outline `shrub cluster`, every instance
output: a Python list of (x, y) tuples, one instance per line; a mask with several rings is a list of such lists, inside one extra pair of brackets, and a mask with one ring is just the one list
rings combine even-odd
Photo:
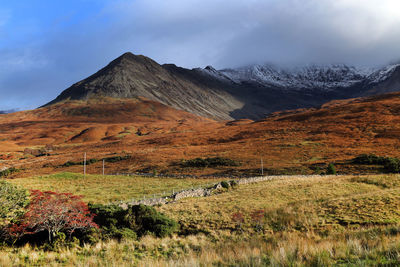
[(104, 158), (104, 161), (109, 163), (113, 163), (121, 161), (130, 159), (132, 157), (129, 155), (125, 155), (127, 156), (116, 156), (112, 157)]
[(24, 209), (28, 203), (28, 192), (13, 185), (5, 181), (0, 181), (0, 232), (11, 223), (15, 223), (18, 218), (24, 214)]
[(229, 166), (237, 166), (241, 165), (237, 162), (231, 159), (220, 157), (212, 157), (210, 158), (197, 158), (189, 160), (184, 160), (180, 163), (181, 167), (198, 167), (203, 168), (208, 167)]
[(388, 158), (379, 156), (377, 156), (374, 154), (363, 154), (354, 158), (352, 161), (354, 164), (373, 165), (384, 165), (386, 162)]
[[(63, 167), (68, 167), (78, 165), (84, 165), (84, 161), (80, 161), (76, 162), (72, 161), (68, 161), (62, 165), (60, 166)], [(99, 161), (96, 159), (89, 159), (86, 161), (86, 165), (90, 165), (95, 163)]]
[(13, 167), (0, 171), (0, 177), (6, 177), (10, 175), (19, 171), (20, 170)]
[[(104, 161), (109, 163), (113, 163), (129, 159), (132, 157), (128, 155), (126, 156), (116, 156), (112, 157), (104, 158)], [(72, 161), (68, 161), (62, 165), (60, 166), (63, 167), (68, 167), (78, 165), (84, 165), (84, 161), (78, 161), (76, 162)], [(100, 161), (98, 159), (92, 158), (94, 159), (89, 159), (86, 161), (86, 165), (90, 165)]]
[(336, 175), (336, 169), (334, 165), (335, 164), (330, 163), (327, 168), (326, 173), (328, 175)]
[(377, 156), (373, 154), (363, 154), (359, 156), (358, 156), (352, 160), (352, 163), (356, 164), (373, 165), (379, 165), (383, 166), (384, 171), (390, 173), (399, 173), (400, 171), (400, 159), (396, 158), (388, 157)]
[(158, 212), (152, 207), (144, 205), (139, 205), (131, 206), (125, 210), (116, 205), (89, 204), (90, 210), (95, 214), (94, 221), (101, 227), (103, 238), (136, 238), (136, 236), (142, 236), (148, 234), (153, 234), (159, 237), (164, 237), (170, 235), (178, 230), (178, 226), (177, 222)]
[(237, 186), (238, 185), (237, 181), (233, 180), (229, 181), (223, 181), (221, 182), (221, 186), (226, 189), (228, 189), (232, 187), (233, 188)]
[(96, 242), (100, 238), (105, 239), (114, 238), (121, 239), (125, 238), (134, 239), (149, 234), (159, 237), (164, 237), (170, 235), (178, 230), (178, 223), (159, 212), (152, 207), (143, 205), (137, 205), (124, 209), (116, 205), (87, 204), (82, 201), (82, 197), (66, 193), (59, 193), (47, 191), (32, 190), (29, 197), (28, 192), (4, 181), (0, 181), (0, 242), (5, 242), (21, 244), (30, 243), (41, 245), (50, 250), (66, 244), (85, 241)]

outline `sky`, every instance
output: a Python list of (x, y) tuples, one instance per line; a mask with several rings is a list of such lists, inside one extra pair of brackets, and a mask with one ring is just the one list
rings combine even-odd
[(135, 54), (143, 54), (161, 63), (172, 63), (186, 68), (203, 67), (211, 65), (218, 69), (253, 64), (271, 63), (285, 66), (315, 64), (344, 64), (373, 67), (400, 60), (400, 1), (396, 0), (117, 0), (71, 0), (67, 1), (43, 0), (0, 0), (0, 111), (14, 109), (22, 110), (35, 108), (52, 100), (62, 91), (74, 83), (92, 74), (123, 53), (129, 51)]

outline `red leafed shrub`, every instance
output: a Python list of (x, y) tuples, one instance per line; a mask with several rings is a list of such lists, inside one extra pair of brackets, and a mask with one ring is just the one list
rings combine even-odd
[(233, 213), (232, 216), (232, 220), (237, 223), (243, 223), (244, 221), (244, 217), (242, 213), (240, 212), (235, 212), (237, 213)]
[(250, 216), (252, 220), (255, 224), (255, 228), (257, 231), (258, 232), (262, 230), (263, 228), (263, 223), (265, 216), (265, 211), (263, 210), (254, 210), (250, 215)]
[(244, 220), (244, 216), (243, 213), (239, 212), (237, 212), (232, 214), (232, 221), (236, 223), (236, 227), (240, 230), (242, 231), (242, 223), (243, 225), (245, 218)]
[(264, 218), (265, 212), (264, 210), (254, 210), (251, 214), (251, 216), (252, 220), (256, 223), (260, 223), (262, 222)]
[(27, 234), (35, 234), (46, 230), (48, 233), (49, 242), (51, 242), (60, 231), (67, 232), (71, 235), (78, 229), (87, 229), (93, 227), (97, 228), (98, 226), (93, 221), (94, 215), (90, 213), (87, 205), (82, 201), (81, 196), (76, 196), (69, 193), (57, 193), (48, 191), (44, 192), (37, 190), (31, 190), (31, 200), (26, 212), (19, 224), (13, 225), (10, 229), (10, 234), (17, 238)]

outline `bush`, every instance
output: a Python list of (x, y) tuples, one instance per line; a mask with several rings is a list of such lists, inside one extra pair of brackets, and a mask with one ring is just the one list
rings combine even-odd
[(127, 156), (119, 156), (104, 158), (104, 161), (109, 163), (113, 163), (121, 161), (130, 159), (132, 157), (129, 155), (125, 155)]
[[(73, 161), (67, 161), (67, 162), (61, 165), (61, 167), (68, 167), (78, 165), (84, 165), (84, 161), (75, 162)], [(86, 161), (86, 165), (90, 165), (95, 163), (99, 161), (96, 159), (89, 159)]]
[(326, 173), (328, 175), (334, 175), (336, 174), (336, 170), (335, 166), (331, 163), (330, 163), (327, 168)]
[(175, 221), (156, 211), (153, 207), (142, 205), (138, 205), (132, 206), (125, 210), (116, 205), (105, 205), (97, 204), (95, 205), (90, 205), (90, 210), (97, 215), (93, 219), (101, 228), (103, 232), (103, 237), (108, 238), (136, 238), (136, 236), (142, 236), (149, 233), (159, 237), (163, 237), (171, 234), (178, 229), (178, 225)]
[(18, 172), (19, 170), (13, 167), (0, 171), (0, 177), (7, 177), (12, 174)]
[(222, 181), (221, 184), (222, 187), (228, 189), (230, 186), (230, 184), (226, 181)]
[(389, 173), (399, 173), (400, 171), (400, 160), (396, 158), (386, 158), (386, 161), (384, 165), (384, 170)]
[(137, 239), (137, 235), (136, 232), (131, 229), (127, 228), (123, 228), (121, 229), (117, 229), (114, 233), (114, 237), (118, 239), (131, 239), (135, 240)]
[(29, 202), (28, 199), (28, 194), (26, 190), (17, 187), (5, 181), (0, 181), (0, 230), (6, 226), (11, 223), (15, 223), (19, 217), (23, 215), (25, 211), (25, 208)]
[[(111, 163), (113, 163), (129, 159), (132, 157), (128, 155), (126, 156), (120, 156), (110, 157), (102, 159), (103, 160), (106, 162)], [(66, 167), (78, 165), (84, 165), (84, 161), (76, 161), (78, 162), (71, 161), (67, 161), (67, 162), (61, 165), (61, 167)], [(86, 161), (86, 165), (90, 165), (100, 161), (98, 159), (92, 158), (94, 159), (89, 159)]]
[(119, 239), (127, 236), (122, 233), (124, 229), (128, 229), (128, 230), (134, 226), (132, 217), (131, 219), (128, 213), (120, 207), (116, 205), (89, 204), (89, 208), (92, 213), (96, 214), (94, 218), (94, 222), (100, 226), (103, 239), (111, 238), (115, 238)]
[(374, 154), (363, 154), (356, 157), (351, 161), (356, 164), (375, 165), (384, 165), (386, 161), (386, 158), (384, 157), (377, 156)]
[(94, 219), (95, 223), (102, 227), (115, 227), (119, 228), (124, 227), (130, 227), (130, 221), (127, 217), (127, 212), (120, 207), (116, 205), (89, 204), (89, 208), (92, 213), (95, 214)]
[(375, 165), (382, 165), (385, 172), (390, 173), (399, 173), (400, 171), (400, 159), (388, 157), (377, 156), (373, 154), (363, 154), (359, 156), (358, 156), (351, 161), (356, 164)]
[(197, 158), (189, 160), (183, 161), (179, 164), (183, 167), (201, 167), (203, 168), (208, 167), (229, 166), (237, 166), (241, 165), (237, 162), (231, 159), (219, 157), (214, 157), (210, 158)]
[(164, 237), (170, 235), (178, 230), (178, 224), (174, 220), (169, 218), (163, 214), (158, 212), (152, 207), (144, 205), (138, 205), (130, 207), (129, 211), (135, 216), (136, 230), (139, 236), (141, 236), (150, 233), (154, 234), (158, 237)]
[(9, 231), (11, 235), (18, 239), (19, 238), (25, 235), (31, 235), (44, 232), (47, 233), (49, 243), (51, 243), (60, 232), (68, 232), (70, 237), (76, 230), (85, 230), (94, 227), (98, 227), (93, 221), (93, 216), (90, 212), (87, 205), (82, 201), (80, 196), (75, 196), (68, 193), (43, 192), (38, 190), (31, 190), (31, 200), (27, 209), (20, 222), (11, 226)]

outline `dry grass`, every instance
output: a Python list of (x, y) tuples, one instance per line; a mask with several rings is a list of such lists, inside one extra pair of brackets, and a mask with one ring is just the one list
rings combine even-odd
[[(306, 209), (311, 214), (315, 213), (320, 215), (321, 223), (329, 219), (332, 220), (336, 218), (336, 213), (329, 215), (332, 217), (327, 217), (329, 214), (321, 213), (327, 208), (329, 203), (334, 203), (336, 199), (350, 202), (353, 198), (364, 196), (371, 194), (378, 194), (377, 191), (390, 195), (392, 191), (387, 191), (374, 185), (355, 182), (352, 181), (350, 176), (339, 177), (329, 178), (322, 177), (314, 178), (295, 178), (288, 180), (277, 180), (241, 186), (236, 189), (225, 194), (215, 195), (211, 197), (198, 199), (190, 198), (182, 200), (176, 203), (161, 207), (160, 210), (175, 218), (187, 227), (195, 227), (199, 229), (206, 229), (212, 232), (219, 232), (222, 228), (229, 231), (236, 225), (232, 221), (231, 217), (234, 212), (241, 212), (246, 215), (250, 214), (253, 210), (261, 209), (273, 213), (283, 208), (297, 210), (299, 215), (304, 214)], [(246, 227), (251, 228), (248, 215)], [(368, 211), (369, 207), (367, 205), (364, 210)], [(340, 210), (335, 211), (340, 214)]]
[(79, 247), (61, 249), (57, 251), (45, 251), (28, 246), (16, 249), (6, 248), (0, 250), (0, 266), (155, 266), (333, 266), (396, 266), (400, 260), (400, 235), (381, 234), (374, 238), (366, 234), (366, 230), (348, 231), (344, 234), (322, 239), (316, 235), (304, 235), (296, 233), (285, 233), (269, 236), (256, 236), (250, 239), (245, 239), (235, 236), (223, 242), (214, 242), (204, 235), (180, 237), (175, 236), (162, 239), (146, 237), (138, 241), (130, 240), (101, 242), (94, 245), (86, 245)]
[[(146, 236), (140, 240), (107, 241), (96, 244), (60, 249), (59, 251), (49, 252), (27, 246), (22, 248), (5, 248), (0, 251), (0, 265), (15, 266), (53, 265), (80, 266), (269, 266), (397, 266), (400, 261), (400, 238), (399, 193), (400, 187), (398, 175), (359, 177), (344, 176), (332, 177), (296, 178), (284, 180), (276, 180), (241, 186), (207, 198), (189, 198), (157, 208), (182, 223), (182, 231), (189, 235), (168, 237), (162, 239)], [(249, 214), (256, 209), (264, 209), (266, 215), (262, 222), (262, 230), (258, 232)], [(241, 230), (232, 219), (232, 213), (238, 211), (245, 213), (245, 221)]]

